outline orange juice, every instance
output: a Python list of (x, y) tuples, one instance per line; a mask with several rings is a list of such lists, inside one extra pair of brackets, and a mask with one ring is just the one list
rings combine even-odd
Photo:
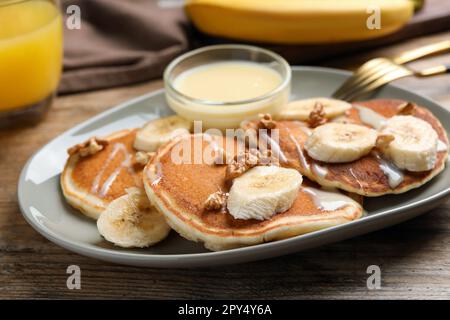
[(62, 61), (62, 27), (61, 16), (57, 7), (52, 2), (41, 0), (20, 1), (16, 0), (0, 1), (0, 112), (15, 110), (35, 104), (49, 97), (56, 89), (60, 78)]

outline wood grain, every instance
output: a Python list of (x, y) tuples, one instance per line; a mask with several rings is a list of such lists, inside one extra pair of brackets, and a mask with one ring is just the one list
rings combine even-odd
[[(57, 99), (46, 119), (37, 126), (1, 132), (0, 178), (0, 298), (190, 298), (321, 299), (450, 299), (450, 199), (428, 214), (394, 227), (342, 242), (291, 255), (253, 263), (215, 268), (163, 270), (159, 269), (126, 267), (102, 262), (72, 253), (55, 245), (42, 237), (27, 224), (20, 214), (17, 202), (17, 182), (20, 171), (28, 158), (44, 144), (68, 128), (123, 101), (161, 87), (161, 80), (129, 87), (61, 97)], [(450, 33), (443, 33), (375, 51), (327, 62), (325, 66), (352, 68), (371, 57), (392, 54), (423, 44), (450, 37)], [(450, 108), (450, 75), (425, 80), (409, 79), (398, 81), (402, 85), (422, 94), (426, 94)], [(66, 267), (72, 264), (80, 265), (82, 272), (82, 290), (68, 290), (66, 286)], [(366, 286), (366, 268), (371, 264), (380, 265), (382, 274), (382, 289), (369, 291)], [(416, 66), (423, 67), (450, 60), (449, 54), (421, 62)]]

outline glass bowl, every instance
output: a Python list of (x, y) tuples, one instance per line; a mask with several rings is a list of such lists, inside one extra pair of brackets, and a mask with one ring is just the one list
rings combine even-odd
[[(275, 114), (288, 100), (290, 91), (291, 75), (291, 69), (287, 61), (274, 52), (254, 46), (244, 45), (227, 44), (209, 46), (194, 50), (181, 55), (170, 63), (164, 71), (164, 83), (167, 102), (171, 109), (181, 116), (189, 120), (200, 120), (204, 129), (215, 128), (220, 129), (237, 128), (243, 120), (249, 120), (257, 118), (259, 113), (266, 113)], [(181, 73), (192, 68), (215, 62), (229, 62), (231, 61), (246, 61), (261, 64), (277, 72), (282, 79), (279, 85), (273, 90), (255, 98), (230, 102), (210, 101), (202, 100), (187, 96), (175, 88), (174, 81)]]

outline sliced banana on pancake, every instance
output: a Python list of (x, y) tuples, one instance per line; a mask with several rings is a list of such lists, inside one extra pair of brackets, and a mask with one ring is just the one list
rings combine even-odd
[(341, 163), (350, 162), (358, 159), (369, 153), (375, 145), (378, 133), (374, 130), (364, 126), (352, 124), (336, 123), (328, 123), (314, 129), (305, 144), (305, 148), (311, 158), (324, 162), (331, 163)]
[(437, 155), (438, 137), (437, 133), (429, 123), (413, 116), (394, 116), (386, 121), (379, 131), (384, 135), (389, 135), (393, 137), (391, 141), (380, 148), (383, 154), (388, 158), (399, 168), (414, 172), (427, 171), (435, 167)]
[[(289, 164), (303, 175), (325, 187), (332, 187), (370, 197), (375, 197), (390, 194), (399, 194), (421, 186), (443, 171), (447, 162), (449, 141), (445, 129), (440, 121), (427, 109), (417, 105), (406, 115), (403, 107), (406, 101), (387, 99), (377, 99), (366, 101), (360, 101), (354, 104), (353, 108), (341, 116), (345, 122), (362, 126), (380, 128), (376, 143), (376, 147), (366, 155), (352, 162), (336, 163), (329, 163), (314, 159), (305, 148), (309, 136), (304, 133), (304, 123), (297, 121), (276, 121), (276, 127), (279, 131), (280, 148), (287, 158)], [(419, 134), (416, 130), (425, 131), (424, 137), (428, 135), (435, 136), (427, 129), (416, 129), (417, 118), (429, 124), (437, 134), (438, 138), (436, 159), (432, 168), (427, 171), (414, 172), (399, 168), (392, 159), (397, 155), (400, 159), (397, 164), (401, 167), (405, 165), (399, 162), (407, 162), (412, 160), (415, 167), (409, 166), (410, 169), (416, 170), (421, 167), (425, 168), (431, 165), (434, 152), (424, 151), (425, 150), (434, 150), (434, 138), (424, 138), (430, 145), (422, 147), (423, 154), (415, 149), (413, 142), (402, 143), (403, 150), (393, 144), (391, 149), (387, 149), (382, 155), (383, 148), (390, 145), (396, 138), (386, 129), (384, 132), (381, 128), (395, 128), (396, 119), (389, 126), (389, 120), (399, 116), (414, 116), (410, 118), (412, 128), (406, 130), (406, 136), (412, 132)], [(411, 156), (412, 151), (417, 154)], [(394, 153), (391, 157), (388, 152)], [(423, 167), (421, 163), (428, 164)]]
[[(201, 148), (190, 148), (201, 135), (181, 136), (161, 147), (155, 156), (144, 169), (143, 179), (146, 192), (152, 202), (165, 217), (169, 225), (183, 237), (190, 240), (204, 242), (205, 247), (212, 250), (222, 250), (282, 239), (346, 223), (361, 217), (362, 213), (361, 205), (345, 195), (327, 192), (323, 193), (314, 188), (306, 179), (302, 183), (300, 174), (269, 167), (255, 167), (233, 180), (232, 193), (227, 177), (228, 165), (220, 165), (203, 161), (195, 164), (185, 163), (174, 163), (172, 156), (174, 150), (192, 152), (193, 157), (202, 155), (210, 147), (211, 139), (202, 139)], [(270, 197), (278, 193), (277, 199), (271, 199), (268, 204), (264, 201), (263, 205), (271, 208), (262, 210), (263, 215), (287, 208), (287, 210), (272, 215), (267, 219), (237, 219), (231, 214), (226, 202), (231, 201), (230, 208), (249, 208), (246, 212), (261, 214), (261, 211), (250, 204), (250, 193), (260, 193), (253, 198), (260, 200), (263, 196)], [(238, 140), (223, 136), (223, 145), (237, 146)], [(291, 206), (292, 194), (301, 182), (302, 186), (298, 190)], [(230, 156), (234, 157), (239, 148), (229, 148)], [(261, 179), (256, 178), (261, 173)], [(236, 203), (242, 200), (242, 204)]]
[(168, 235), (170, 228), (165, 221), (164, 217), (151, 205), (144, 191), (139, 188), (128, 188), (126, 194), (112, 201), (101, 215), (97, 221), (97, 226), (100, 233), (104, 238), (118, 246), (126, 248), (135, 247), (141, 248), (150, 246), (164, 239)]
[(192, 125), (191, 121), (185, 119), (177, 115), (160, 118), (149, 122), (141, 129), (137, 132), (134, 146), (138, 151), (154, 152), (163, 144), (182, 134), (189, 134)]
[(332, 99), (328, 98), (311, 98), (309, 99), (305, 99), (292, 101), (287, 104), (276, 116), (277, 119), (284, 120), (298, 120), (307, 121), (311, 113), (318, 104), (323, 106), (323, 110), (325, 114), (325, 118), (330, 119), (343, 114), (347, 110), (351, 109), (351, 104), (341, 100)]
[(250, 219), (263, 220), (268, 219), (277, 213), (286, 211), (291, 207), (298, 194), (302, 181), (302, 175), (293, 169), (282, 168), (277, 166), (258, 166), (251, 169), (239, 177), (233, 180), (233, 184), (230, 190), (227, 205), (228, 211), (235, 219)]

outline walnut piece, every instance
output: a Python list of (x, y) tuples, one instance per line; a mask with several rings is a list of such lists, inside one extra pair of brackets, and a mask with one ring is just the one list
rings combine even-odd
[(240, 176), (252, 168), (259, 165), (279, 165), (279, 160), (275, 157), (270, 149), (265, 150), (262, 152), (256, 149), (250, 149), (240, 154), (235, 156), (233, 160), (228, 164), (226, 172), (226, 180), (229, 181), (234, 179)]
[(401, 105), (400, 106), (397, 112), (397, 114), (404, 115), (412, 115), (414, 114), (416, 109), (416, 105), (414, 103), (408, 102), (406, 102)]
[(276, 126), (276, 122), (273, 120), (271, 115), (269, 114), (259, 114), (260, 119), (258, 124), (260, 129), (268, 129), (270, 130), (275, 128)]
[(226, 180), (231, 180), (240, 176), (244, 173), (249, 169), (245, 164), (244, 162), (238, 162), (237, 160), (233, 160), (228, 164), (226, 172)]
[(226, 172), (226, 180), (231, 180), (240, 176), (251, 168), (257, 165), (259, 158), (259, 154), (258, 150), (254, 149), (250, 149), (240, 154), (236, 155), (232, 161), (228, 164)]
[(75, 154), (78, 153), (81, 157), (85, 157), (91, 155), (93, 155), (102, 150), (109, 142), (106, 140), (101, 139), (94, 137), (93, 137), (88, 140), (82, 143), (76, 145), (68, 149), (68, 153), (70, 156)]
[(235, 156), (235, 159), (236, 161), (245, 163), (245, 165), (250, 166), (256, 166), (258, 163), (260, 154), (258, 150), (254, 148), (250, 148), (252, 149), (247, 150), (244, 152)]
[(156, 153), (154, 152), (149, 152), (137, 151), (135, 155), (135, 159), (137, 163), (145, 166)]
[(204, 209), (207, 211), (221, 210), (225, 210), (227, 198), (228, 198), (228, 193), (224, 193), (224, 192), (220, 190), (208, 196), (208, 197), (204, 204)]
[(325, 117), (324, 105), (317, 101), (313, 109), (309, 115), (309, 117), (308, 122), (310, 127), (315, 128), (326, 123), (327, 119)]
[(391, 134), (379, 134), (376, 141), (376, 147), (381, 150), (382, 150), (386, 149), (391, 142), (395, 139), (395, 136)]

